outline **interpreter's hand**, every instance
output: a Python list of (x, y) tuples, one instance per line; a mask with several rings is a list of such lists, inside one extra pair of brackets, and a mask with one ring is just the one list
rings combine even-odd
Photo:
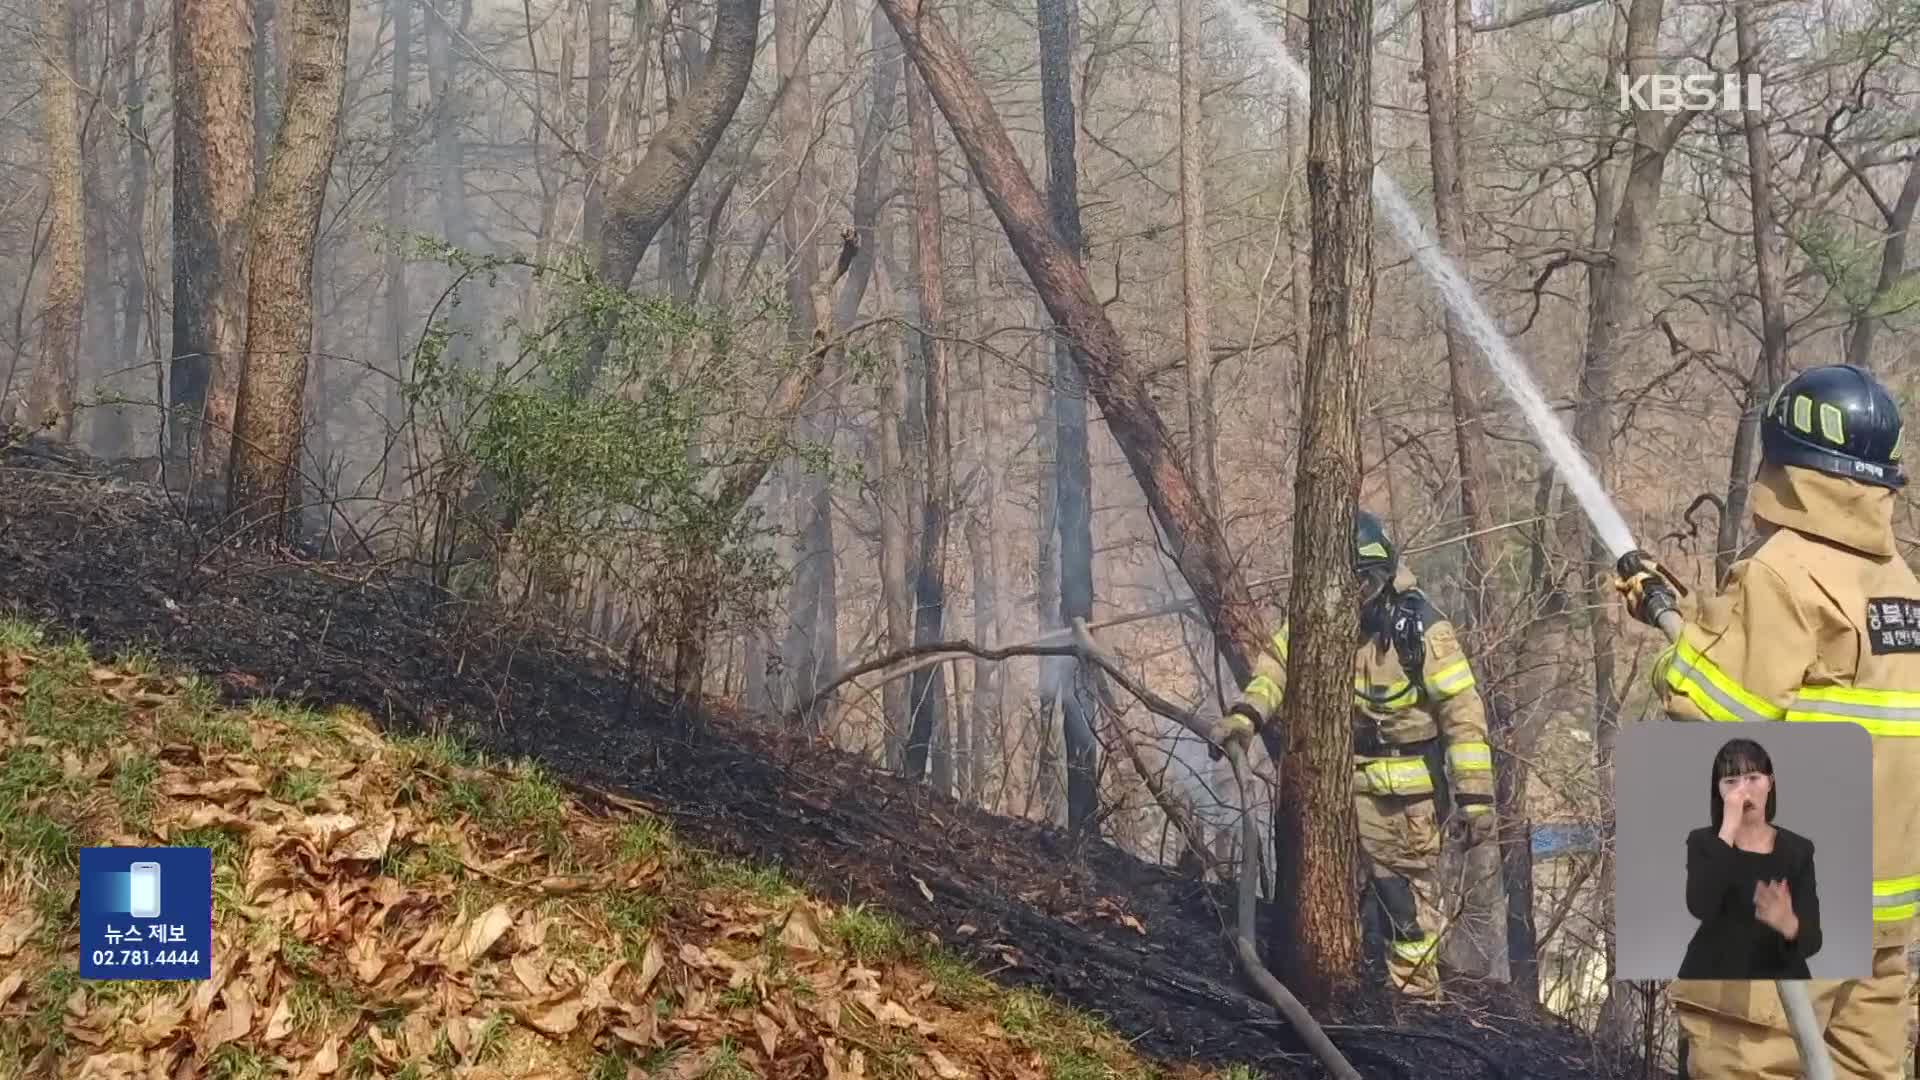
[(1211, 759), (1217, 761), (1224, 755), (1227, 748), (1237, 743), (1244, 753), (1249, 746), (1256, 732), (1255, 718), (1242, 706), (1236, 706), (1218, 720), (1209, 732), (1209, 737), (1215, 745), (1209, 750)]
[(1756, 918), (1789, 940), (1796, 938), (1799, 927), (1798, 919), (1793, 910), (1791, 897), (1787, 882), (1783, 880), (1757, 882), (1755, 892), (1755, 908)]
[(1747, 806), (1754, 805), (1752, 796), (1743, 790), (1737, 790), (1727, 795), (1723, 802), (1723, 819), (1718, 831), (1719, 838), (1730, 847), (1735, 846), (1734, 842)]

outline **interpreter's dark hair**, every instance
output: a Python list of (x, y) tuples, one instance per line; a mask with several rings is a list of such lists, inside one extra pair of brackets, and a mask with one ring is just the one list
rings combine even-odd
[[(1721, 826), (1724, 814), (1724, 802), (1718, 787), (1718, 781), (1722, 778), (1756, 772), (1774, 778), (1773, 766), (1767, 751), (1758, 743), (1748, 738), (1735, 738), (1726, 742), (1718, 751), (1713, 761), (1710, 788), (1711, 824), (1716, 830)], [(1764, 810), (1765, 820), (1770, 823), (1774, 820), (1777, 807), (1777, 779), (1771, 785)]]

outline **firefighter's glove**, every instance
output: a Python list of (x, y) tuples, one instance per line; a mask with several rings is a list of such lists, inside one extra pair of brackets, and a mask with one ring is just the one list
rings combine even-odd
[(1643, 560), (1642, 567), (1630, 576), (1616, 578), (1614, 586), (1621, 595), (1629, 614), (1637, 620), (1658, 628), (1658, 614), (1676, 606), (1677, 600), (1672, 588), (1652, 560)]
[(1244, 705), (1236, 705), (1218, 720), (1210, 731), (1208, 736), (1215, 745), (1210, 751), (1211, 760), (1218, 760), (1224, 756), (1227, 748), (1237, 743), (1245, 753), (1257, 731), (1257, 719), (1250, 708)]
[(1470, 804), (1460, 808), (1459, 814), (1466, 848), (1476, 848), (1494, 841), (1497, 833), (1497, 820), (1493, 805), (1487, 804)]
[(1496, 839), (1497, 819), (1492, 805), (1482, 803), (1455, 806), (1446, 823), (1446, 832), (1453, 841), (1468, 849), (1479, 847)]

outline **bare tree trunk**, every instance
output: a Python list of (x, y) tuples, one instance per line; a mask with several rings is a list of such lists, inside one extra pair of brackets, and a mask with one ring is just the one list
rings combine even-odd
[(254, 125), (251, 87), (253, 37), (251, 0), (174, 0), (172, 41), (174, 176), (173, 213), (173, 329), (169, 387), (169, 454), (179, 463), (199, 454), (197, 473), (210, 480), (222, 474), (230, 446), (236, 390), (246, 344), (248, 213), (254, 190)]
[[(880, 506), (882, 592), (889, 649), (897, 651), (913, 644), (913, 608), (908, 587), (909, 543), (907, 516), (909, 512), (899, 419), (905, 407), (905, 351), (898, 337), (888, 343), (892, 366), (880, 381), (879, 456), (878, 499)], [(883, 706), (886, 716), (887, 765), (894, 770), (905, 770), (910, 721), (905, 683), (890, 679), (883, 688)]]
[(147, 69), (145, 60), (146, 0), (131, 0), (127, 33), (127, 65), (125, 95), (128, 160), (126, 228), (123, 237), (122, 318), (118, 351), (124, 365), (135, 366), (143, 353), (142, 340), (148, 306), (148, 285), (145, 242), (147, 201), (152, 179), (144, 112), (147, 89)]
[(256, 193), (264, 180), (268, 151), (274, 141), (283, 88), (277, 84), (281, 66), (276, 61), (276, 24), (278, 20), (278, 0), (254, 0), (253, 17), (253, 77), (252, 88), (254, 107), (254, 177)]
[[(1081, 347), (1072, 355), (1084, 365), (1083, 373), (1166, 538), (1168, 548), (1214, 631), (1217, 645), (1239, 681), (1250, 677), (1250, 656), (1266, 638), (1256, 607), (1229, 551), (1220, 524), (1192, 481), (1165, 423), (1148, 393), (1144, 373), (1131, 357), (1095, 296), (1074, 250), (1053, 230), (1047, 209), (963, 53), (941, 19), (914, 0), (878, 0), (945, 117), (974, 174), (1048, 311)], [(1270, 752), (1282, 748), (1277, 734), (1268, 744)]]
[[(1056, 316), (1053, 364), (1055, 424), (1055, 501), (1059, 539), (1061, 603), (1058, 625), (1071, 627), (1073, 618), (1090, 619), (1093, 598), (1091, 513), (1092, 495), (1084, 356), (1075, 354), (1081, 346)], [(1077, 191), (1076, 127), (1072, 82), (1077, 46), (1078, 0), (1039, 0), (1039, 35), (1043, 117), (1048, 171), (1048, 206), (1052, 231), (1064, 254), (1079, 266), (1085, 255)], [(1068, 829), (1076, 836), (1098, 820), (1098, 743), (1092, 732), (1100, 699), (1098, 671), (1067, 660), (1049, 669), (1062, 674), (1056, 690), (1061, 707), (1067, 775)]]
[(82, 155), (77, 113), (77, 73), (73, 67), (74, 13), (70, 0), (43, 0), (42, 21), (44, 133), (48, 141), (51, 275), (43, 303), (42, 351), (28, 390), (26, 419), (31, 427), (46, 429), (52, 437), (65, 443), (74, 433), (74, 389), (86, 295), (86, 245)]
[(385, 300), (386, 340), (393, 367), (386, 400), (390, 443), (382, 463), (383, 493), (390, 498), (399, 494), (406, 480), (405, 425), (405, 381), (408, 375), (406, 326), (411, 307), (400, 235), (407, 228), (411, 183), (411, 154), (405, 149), (411, 141), (411, 100), (414, 0), (388, 0), (389, 16), (394, 24), (394, 54), (388, 120), (396, 160), (388, 182), (386, 224), (390, 234), (385, 260), (386, 293)]
[[(1466, 331), (1451, 308), (1445, 310), (1445, 345), (1459, 474), (1459, 502), (1464, 541), (1464, 589), (1466, 604), (1458, 620), (1474, 653), (1487, 656), (1490, 643), (1488, 579), (1494, 563), (1489, 513), (1485, 442), (1479, 419), (1481, 411), (1475, 367)], [(1443, 251), (1467, 273), (1466, 190), (1460, 155), (1466, 139), (1458, 124), (1459, 86), (1449, 45), (1470, 36), (1450, 33), (1456, 9), (1448, 0), (1419, 0), (1423, 80), (1426, 96), (1437, 234)], [(1442, 865), (1442, 881), (1456, 880), (1456, 861), (1468, 876), (1460, 932), (1447, 935), (1449, 965), (1474, 976), (1503, 975), (1505, 966), (1501, 884), (1492, 848), (1463, 853), (1451, 844)]]
[(1218, 504), (1220, 493), (1215, 456), (1217, 440), (1212, 395), (1210, 255), (1206, 239), (1205, 184), (1202, 162), (1205, 151), (1205, 128), (1202, 107), (1201, 0), (1178, 0), (1178, 75), (1180, 106), (1179, 155), (1186, 385), (1190, 470), (1210, 501)]
[(427, 55), (436, 174), (436, 196), (444, 242), (463, 249), (471, 244), (471, 217), (468, 209), (463, 150), (459, 130), (464, 104), (458, 88), (458, 63), (450, 41), (452, 28), (448, 20), (447, 6), (454, 0), (426, 0)]
[(634, 272), (669, 214), (683, 204), (739, 104), (753, 76), (753, 57), (760, 14), (760, 0), (718, 0), (711, 44), (697, 82), (647, 145), (647, 152), (607, 197), (607, 232), (598, 260), (601, 279), (622, 286), (634, 280)]
[(1886, 314), (1875, 310), (1881, 302), (1906, 276), (1905, 256), (1909, 232), (1916, 209), (1920, 204), (1920, 156), (1911, 163), (1899, 197), (1885, 216), (1886, 230), (1879, 273), (1874, 292), (1863, 310), (1855, 314), (1849, 327), (1847, 347), (1848, 362), (1863, 367), (1871, 367), (1872, 347), (1876, 330), (1886, 322)]
[[(587, 164), (587, 185), (584, 197), (582, 227), (586, 245), (591, 249), (598, 245), (604, 220), (605, 207), (604, 192), (608, 163), (611, 110), (608, 96), (611, 77), (611, 0), (588, 0), (588, 66), (586, 136)], [(645, 65), (644, 55), (634, 57), (632, 63)]]
[(70, 0), (43, 0), (39, 15), (42, 39), (42, 107), (46, 112), (46, 145), (48, 149), (48, 202), (53, 210), (47, 245), (55, 261), (41, 303), (40, 360), (27, 390), (27, 423), (36, 429), (45, 429), (62, 442), (73, 439), (73, 381), (81, 352), (81, 312), (86, 304), (86, 197), (81, 186), (81, 131), (77, 114), (79, 99), (73, 66), (73, 8)]
[(253, 219), (248, 314), (247, 359), (239, 391), (228, 496), (229, 513), (272, 515), (282, 536), (292, 535), (299, 482), (296, 470), (302, 443), (306, 375), (313, 332), (313, 268), (318, 229), (335, 152), (344, 87), (351, 0), (294, 0), (287, 104)]
[[(1667, 156), (1692, 114), (1684, 111), (1674, 116), (1649, 109), (1635, 109), (1631, 161), (1617, 211), (1613, 212), (1606, 263), (1589, 269), (1590, 306), (1576, 410), (1575, 437), (1604, 483), (1611, 473), (1614, 364), (1628, 319), (1634, 317), (1633, 295), (1641, 267), (1648, 226), (1656, 213)], [(1585, 595), (1590, 616), (1597, 791), (1611, 791), (1618, 708), (1615, 673), (1613, 605), (1610, 593), (1611, 557), (1597, 537), (1589, 537), (1584, 545), (1589, 560), (1585, 570)], [(1653, 73), (1664, 0), (1634, 0), (1628, 12), (1623, 57), (1630, 78)], [(1604, 909), (1603, 925), (1612, 925), (1612, 868), (1604, 863), (1598, 889)], [(1609, 815), (1603, 832), (1610, 843), (1612, 826)]]
[(1312, 219), (1311, 318), (1302, 404), (1303, 431), (1295, 482), (1294, 556), (1289, 608), (1292, 639), (1284, 717), (1293, 744), (1281, 767), (1283, 798), (1275, 812), (1279, 933), (1271, 934), (1278, 976), (1311, 1009), (1358, 988), (1361, 953), (1352, 873), (1358, 846), (1352, 816), (1350, 705), (1355, 589), (1347, 551), (1360, 478), (1359, 405), (1372, 300), (1371, 0), (1310, 0), (1310, 108), (1307, 176)]
[[(595, 256), (597, 274), (607, 285), (627, 287), (655, 236), (673, 213), (682, 207), (694, 183), (734, 115), (751, 77), (757, 42), (760, 0), (718, 0), (711, 49), (707, 50), (698, 80), (673, 110), (666, 124), (650, 139), (640, 162), (607, 194), (607, 215), (601, 245)], [(605, 352), (602, 348), (582, 369), (576, 390), (590, 383)]]
[[(814, 117), (802, 0), (774, 0), (776, 58), (781, 78), (788, 83), (778, 106), (782, 134), (781, 169), (793, 177), (781, 222), (789, 306), (788, 343), (795, 350), (811, 349), (817, 327), (812, 297), (820, 273), (816, 233), (821, 196), (818, 170), (810, 154)], [(782, 652), (789, 684), (787, 699), (789, 710), (815, 699), (817, 688), (837, 670), (837, 607), (831, 488), (823, 470), (795, 467), (797, 531), (794, 580), (789, 602), (791, 618)], [(795, 431), (801, 441), (832, 444), (833, 418), (811, 412), (800, 418)], [(824, 731), (826, 717), (810, 715), (801, 718), (811, 731)]]
[[(922, 352), (925, 362), (926, 472), (922, 535), (915, 575), (915, 643), (922, 645), (941, 640), (944, 634), (946, 551), (953, 485), (948, 407), (948, 371), (940, 181), (932, 108), (923, 80), (909, 71), (906, 90), (916, 214), (914, 249)], [(917, 779), (925, 772), (933, 741), (947, 722), (944, 666), (937, 665), (914, 674), (910, 691), (912, 724), (906, 749), (906, 775)], [(931, 782), (944, 795), (953, 791), (953, 770), (950, 755), (936, 755)]]
[[(1757, 438), (1758, 414), (1786, 378), (1786, 320), (1782, 290), (1781, 238), (1774, 213), (1771, 183), (1772, 157), (1766, 126), (1757, 102), (1744, 102), (1743, 125), (1749, 160), (1749, 193), (1757, 287), (1762, 329), (1759, 359), (1744, 396), (1741, 422), (1737, 432), (1727, 502), (1721, 521), (1715, 561), (1718, 580), (1724, 580), (1740, 547)], [(1751, 85), (1761, 72), (1750, 0), (1735, 0), (1733, 11), (1738, 52), (1737, 67), (1743, 85)]]
[[(1058, 556), (1058, 501), (1057, 432), (1051, 379), (1034, 379), (1033, 395), (1034, 446), (1035, 450), (1036, 548), (1033, 567), (1036, 583), (1037, 620), (1042, 630), (1060, 629), (1060, 566)], [(1043, 661), (1034, 716), (1034, 778), (1026, 813), (1037, 803), (1044, 821), (1057, 826), (1062, 823), (1064, 807), (1059, 779), (1060, 741), (1054, 719), (1059, 708), (1060, 682), (1049, 674), (1065, 661)], [(1035, 302), (1034, 322), (1037, 326), (1048, 317), (1043, 302)]]
[[(1000, 583), (1003, 571), (996, 507), (1000, 494), (998, 449), (1001, 429), (995, 402), (992, 362), (985, 347), (973, 349), (974, 407), (972, 421), (968, 426), (974, 482), (966, 529), (973, 579), (974, 634), (977, 641), (1004, 644), (1008, 631), (1001, 608)], [(1005, 689), (1001, 665), (977, 661), (973, 668), (972, 743), (969, 754), (976, 800), (993, 810), (989, 779), (1004, 764), (996, 760), (997, 736), (1003, 729)], [(971, 187), (968, 193), (968, 254), (972, 272), (976, 340), (985, 341), (990, 331), (988, 277), (980, 237), (977, 199)]]

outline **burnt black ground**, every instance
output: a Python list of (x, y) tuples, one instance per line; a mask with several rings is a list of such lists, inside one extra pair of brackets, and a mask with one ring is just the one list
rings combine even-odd
[[(536, 756), (564, 778), (639, 799), (673, 818), (677, 831), (710, 848), (782, 867), (790, 877), (839, 902), (866, 902), (941, 938), (1002, 984), (1040, 987), (1109, 1022), (1147, 1054), (1166, 1060), (1252, 1063), (1279, 1077), (1321, 1076), (1271, 1009), (1247, 996), (1222, 935), (1232, 898), (1097, 842), (1073, 848), (1061, 832), (967, 808), (828, 749), (768, 736), (765, 726), (718, 708), (686, 721), (674, 720), (662, 694), (582, 649), (527, 627), (511, 627), (432, 586), (367, 565), (312, 561), (212, 544), (205, 523), (190, 523), (157, 488), (118, 482), (79, 457), (13, 448), (0, 453), (0, 609), (82, 635), (100, 652), (143, 646), (171, 664), (215, 678), (231, 701), (266, 695), (363, 708), (395, 732), (444, 727), (491, 753)], [(1397, 1019), (1378, 1004), (1357, 1003), (1322, 1021), (1366, 1077), (1558, 1079), (1611, 1074), (1579, 1031), (1490, 989), (1453, 1008), (1403, 1010)]]

